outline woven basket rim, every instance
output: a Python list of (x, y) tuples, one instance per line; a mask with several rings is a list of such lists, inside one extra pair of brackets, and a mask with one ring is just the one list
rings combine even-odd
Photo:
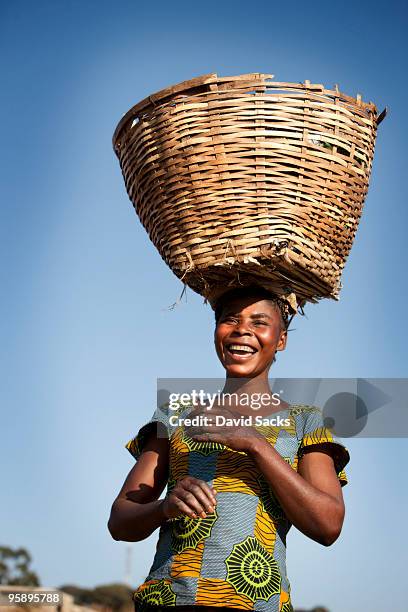
[(164, 88), (146, 97), (133, 106), (122, 116), (115, 129), (112, 140), (113, 151), (118, 155), (118, 144), (122, 131), (129, 122), (144, 112), (161, 104), (169, 102), (175, 96), (210, 92), (216, 90), (220, 84), (225, 88), (228, 84), (233, 89), (242, 89), (243, 85), (248, 86), (264, 87), (266, 89), (281, 88), (291, 90), (301, 90), (323, 94), (337, 98), (345, 102), (370, 111), (376, 115), (375, 120), (378, 126), (385, 117), (388, 110), (386, 106), (380, 114), (374, 102), (364, 102), (359, 93), (355, 98), (340, 91), (337, 83), (333, 89), (327, 88), (322, 84), (315, 84), (307, 80), (303, 82), (279, 82), (273, 80), (274, 75), (263, 73), (248, 73), (239, 75), (222, 77), (215, 73), (207, 73)]
[(374, 102), (363, 102), (360, 93), (354, 98), (340, 92), (337, 84), (330, 90), (321, 84), (277, 82), (271, 74), (254, 73), (223, 77), (209, 73), (163, 89), (143, 99), (123, 115), (113, 135), (113, 146), (120, 163), (128, 194), (143, 226), (164, 260), (179, 279), (211, 303), (215, 293), (233, 285), (260, 284), (287, 302), (295, 314), (303, 302), (316, 302), (325, 296), (338, 300), (341, 274), (356, 233), (370, 178), (377, 127), (386, 115), (387, 109), (378, 115)]
[[(215, 310), (217, 302), (223, 295), (227, 293), (232, 289), (236, 289), (240, 285), (235, 285), (229, 288), (223, 287), (223, 288), (214, 286), (213, 291), (209, 294), (205, 296), (203, 295), (205, 302), (210, 304), (212, 310)], [(293, 291), (291, 294), (296, 301), (296, 306), (294, 306), (293, 301), (288, 301), (288, 296), (282, 293), (269, 290), (273, 293), (282, 301), (286, 302), (288, 305), (292, 314), (296, 314), (306, 305), (307, 301), (306, 299), (300, 299)], [(263, 286), (258, 284), (259, 288), (265, 288)]]

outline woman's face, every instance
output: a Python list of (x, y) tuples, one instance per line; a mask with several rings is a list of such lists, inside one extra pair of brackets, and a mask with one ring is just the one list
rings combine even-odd
[(248, 377), (252, 378), (264, 372), (268, 372), (274, 358), (275, 352), (284, 349), (286, 345), (287, 333), (282, 327), (280, 315), (276, 306), (273, 302), (255, 297), (248, 296), (232, 300), (224, 307), (215, 330), (214, 341), (217, 354), (227, 373), (227, 377)]

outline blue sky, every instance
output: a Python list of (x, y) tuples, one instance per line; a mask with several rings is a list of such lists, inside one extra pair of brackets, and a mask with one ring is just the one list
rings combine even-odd
[[(340, 3), (207, 2), (203, 4), (91, 0), (3, 2), (0, 6), (0, 54), (2, 66), (1, 228), (2, 434), (1, 454), (3, 502), (0, 506), (1, 544), (28, 547), (43, 584), (53, 586), (70, 583), (88, 586), (123, 580), (126, 543), (112, 541), (106, 527), (110, 506), (133, 462), (123, 445), (153, 413), (157, 377), (223, 377), (223, 371), (212, 348), (213, 314), (201, 297), (188, 290), (186, 299), (173, 311), (165, 310), (181, 293), (182, 285), (166, 266), (143, 230), (127, 197), (111, 139), (116, 124), (128, 108), (147, 95), (169, 85), (212, 71), (224, 76), (250, 72), (273, 73), (277, 80), (339, 84), (340, 90), (389, 108), (389, 115), (379, 128), (370, 188), (356, 240), (346, 266), (340, 302), (326, 301), (306, 307), (307, 316), (294, 321), (287, 348), (270, 372), (275, 377), (406, 377), (406, 254), (408, 215), (405, 190), (406, 141), (405, 85), (407, 12), (405, 3), (390, 1), (384, 11), (368, 2)], [(295, 605), (306, 607), (325, 603), (332, 612), (383, 611), (390, 607), (399, 612), (407, 609), (404, 566), (405, 544), (398, 531), (407, 506), (405, 463), (407, 439), (347, 439), (352, 461), (348, 468), (350, 483), (344, 490), (347, 512), (342, 538), (330, 548), (321, 547), (294, 530), (288, 537), (288, 569)], [(133, 558), (132, 584), (139, 585), (151, 565), (157, 533), (144, 542), (131, 545)]]

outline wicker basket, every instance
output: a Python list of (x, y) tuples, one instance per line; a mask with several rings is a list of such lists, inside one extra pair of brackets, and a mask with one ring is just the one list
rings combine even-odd
[(128, 194), (143, 225), (164, 260), (183, 282), (211, 302), (229, 287), (257, 283), (288, 299), (294, 310), (300, 304), (326, 297), (338, 299), (341, 286), (340, 278), (356, 233), (369, 183), (377, 126), (386, 114), (386, 109), (379, 116), (375, 105), (344, 94), (317, 84), (273, 82), (272, 75), (255, 73), (221, 78), (214, 74), (204, 75), (163, 90), (141, 101), (124, 115), (114, 132), (113, 145), (121, 166)]

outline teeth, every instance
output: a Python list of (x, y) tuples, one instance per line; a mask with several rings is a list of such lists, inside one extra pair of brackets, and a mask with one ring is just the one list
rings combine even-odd
[(232, 345), (234, 344), (228, 346), (229, 351), (230, 350), (238, 350), (252, 353), (256, 351), (251, 347), (244, 345)]

